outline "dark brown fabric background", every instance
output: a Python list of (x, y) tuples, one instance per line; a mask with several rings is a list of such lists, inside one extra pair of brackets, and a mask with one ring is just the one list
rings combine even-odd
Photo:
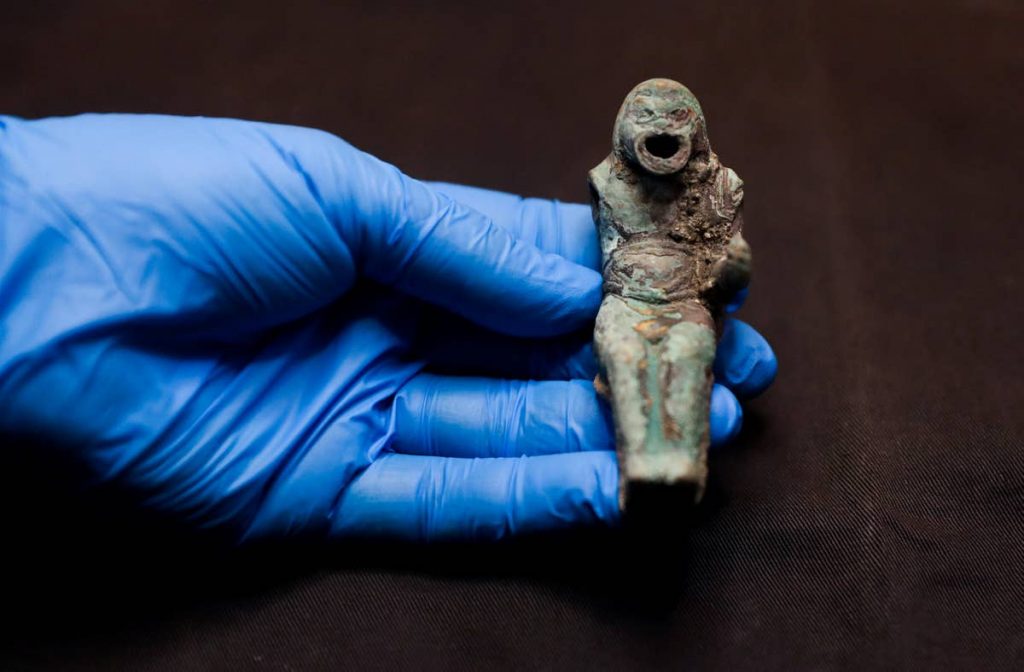
[[(704, 104), (714, 148), (747, 182), (747, 230), (757, 261), (753, 295), (742, 315), (771, 339), (782, 365), (776, 386), (748, 407), (747, 427), (737, 445), (714, 456), (712, 489), (685, 542), (655, 557), (621, 560), (628, 542), (616, 534), (582, 534), (489, 547), (294, 549), (228, 558), (186, 540), (90, 518), (88, 506), (37, 487), (4, 499), (5, 612), (17, 622), (3, 628), (0, 668), (9, 669), (482, 669), (1023, 669), (1024, 657), (1024, 386), (1019, 332), (1024, 325), (1024, 240), (1021, 198), (1024, 8), (1011, 0), (839, 3), (799, 2), (521, 3), (484, 10), (485, 3), (352, 2), (343, 7), (311, 2), (223, 2), (206, 6), (128, 1), (5, 3), (0, 21), (0, 111), (26, 116), (126, 111), (253, 118), (325, 128), (419, 177), (470, 183), (533, 195), (585, 200), (585, 172), (607, 153), (616, 106), (635, 82), (651, 76), (670, 76), (690, 85)], [(655, 561), (673, 570), (643, 582), (628, 576)]]

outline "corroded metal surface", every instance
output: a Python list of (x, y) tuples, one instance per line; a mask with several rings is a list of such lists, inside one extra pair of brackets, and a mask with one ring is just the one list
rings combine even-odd
[(615, 123), (612, 153), (589, 174), (592, 204), (601, 242), (605, 294), (595, 327), (595, 348), (602, 369), (595, 386), (609, 399), (613, 410), (621, 475), (620, 505), (625, 511), (634, 493), (648, 486), (677, 486), (699, 500), (706, 482), (711, 373), (722, 306), (750, 280), (750, 249), (741, 236), (742, 182), (734, 171), (722, 165), (710, 146), (703, 114), (696, 98), (685, 86), (667, 79), (651, 79), (640, 84), (627, 95)]

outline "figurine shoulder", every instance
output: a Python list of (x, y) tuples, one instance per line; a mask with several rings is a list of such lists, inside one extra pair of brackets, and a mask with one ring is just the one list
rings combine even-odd
[(716, 211), (719, 216), (731, 221), (740, 209), (744, 200), (743, 181), (733, 169), (722, 165), (715, 181), (714, 198)]
[(726, 189), (732, 200), (737, 207), (742, 203), (744, 195), (744, 185), (743, 181), (734, 170), (728, 167), (724, 167)]
[(590, 198), (595, 221), (599, 222), (607, 222), (615, 218), (614, 211), (620, 209), (615, 206), (624, 200), (623, 185), (616, 175), (616, 168), (612, 157), (608, 157), (588, 173), (588, 182)]
[(743, 182), (732, 168), (723, 165), (721, 175), (723, 191), (737, 208), (743, 201)]
[(592, 197), (605, 193), (612, 176), (611, 157), (610, 156), (588, 172), (588, 182), (591, 192)]

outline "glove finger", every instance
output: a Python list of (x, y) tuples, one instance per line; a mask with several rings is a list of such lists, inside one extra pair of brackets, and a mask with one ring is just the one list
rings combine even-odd
[(590, 381), (523, 381), (480, 378), (459, 378), (422, 374), (414, 378), (399, 391), (394, 402), (392, 450), (402, 453), (452, 457), (512, 457), (613, 449), (613, 432), (608, 407), (601, 403)]
[(391, 453), (381, 457), (354, 480), (341, 496), (332, 518), (331, 535), (337, 538), (356, 536), (388, 537), (422, 541), (453, 540), (494, 540), (514, 534), (560, 529), (581, 524), (616, 523), (619, 519), (617, 500), (618, 472), (614, 452), (601, 451), (531, 457), (480, 459), (445, 458)]
[(356, 260), (357, 268), (368, 277), (440, 306), (496, 331), (522, 336), (546, 336), (567, 333), (586, 325), (595, 317), (601, 298), (601, 276), (595, 271), (518, 239), (486, 216), (405, 175), (392, 166), (355, 149), (334, 136), (277, 126), (272, 133), (285, 154), (293, 157)]
[[(457, 378), (421, 374), (404, 386), (396, 396), (394, 407), (392, 449), (399, 453), (454, 457), (512, 457), (614, 449), (614, 431), (607, 405), (601, 402), (589, 381), (506, 381), (482, 378)], [(742, 426), (743, 410), (737, 398), (724, 386), (716, 384), (713, 388), (710, 405), (710, 442), (713, 447), (723, 446), (736, 438)]]
[(735, 395), (722, 385), (716, 383), (712, 389), (710, 405), (710, 443), (713, 448), (722, 446), (729, 443), (737, 437), (742, 427), (743, 417), (742, 407)]
[(544, 251), (554, 253), (576, 263), (598, 271), (600, 263), (600, 252), (595, 224), (589, 206), (575, 203), (564, 203), (554, 199), (526, 198), (509, 193), (448, 183), (430, 182), (431, 186), (439, 192), (489, 217), (498, 225), (520, 240), (530, 243)]
[(778, 362), (770, 345), (753, 327), (737, 319), (725, 319), (722, 335), (718, 345), (713, 370), (716, 381), (726, 386), (740, 399), (747, 399), (756, 396), (769, 387), (774, 380), (778, 369)]

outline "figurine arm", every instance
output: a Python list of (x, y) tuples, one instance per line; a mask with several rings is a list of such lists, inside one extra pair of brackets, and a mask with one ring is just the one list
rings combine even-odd
[(730, 301), (739, 292), (748, 286), (750, 280), (752, 257), (751, 248), (742, 236), (743, 224), (743, 182), (732, 169), (726, 167), (721, 174), (724, 178), (721, 189), (724, 193), (721, 198), (727, 205), (724, 214), (732, 216), (732, 236), (727, 244), (726, 255), (715, 275), (716, 290), (726, 301)]
[[(737, 231), (730, 240), (727, 249), (727, 255), (719, 276), (719, 283), (727, 296), (731, 296), (749, 285), (751, 275), (752, 253), (750, 246), (745, 240), (741, 231)], [(737, 215), (738, 220), (741, 215)]]
[(712, 304), (725, 308), (725, 312), (733, 312), (743, 300), (743, 292), (750, 282), (752, 257), (750, 247), (743, 237), (741, 231), (736, 231), (727, 245), (725, 254), (717, 263), (705, 288), (705, 296)]
[(617, 248), (623, 237), (616, 227), (612, 223), (614, 215), (608, 201), (610, 186), (609, 172), (611, 156), (588, 173), (588, 185), (593, 219), (596, 227), (601, 255), (600, 269), (602, 273), (609, 260), (612, 252)]

